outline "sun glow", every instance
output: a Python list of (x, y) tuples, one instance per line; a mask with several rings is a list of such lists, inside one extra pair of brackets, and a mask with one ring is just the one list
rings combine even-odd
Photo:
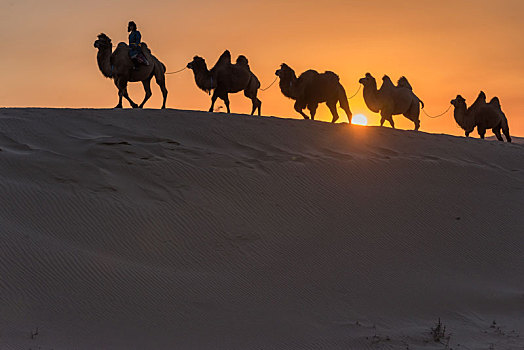
[(362, 114), (357, 114), (352, 117), (352, 124), (359, 125), (363, 125), (363, 126), (367, 125), (367, 123), (368, 121), (366, 116)]

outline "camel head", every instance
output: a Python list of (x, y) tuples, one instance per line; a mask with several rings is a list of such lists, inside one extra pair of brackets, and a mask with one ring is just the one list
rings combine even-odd
[(294, 70), (284, 63), (282, 63), (280, 67), (275, 73), (275, 75), (279, 77), (282, 80), (290, 80), (296, 78), (296, 76)]
[(460, 95), (456, 95), (458, 96), (454, 99), (449, 102), (456, 108), (461, 107), (466, 107), (466, 100)]
[(109, 48), (110, 49), (112, 48), (112, 44), (111, 40), (106, 34), (102, 33), (98, 35), (98, 39), (94, 42), (94, 47), (100, 49), (105, 49)]
[(365, 86), (375, 86), (376, 88), (376, 81), (374, 77), (369, 73), (366, 73), (364, 77), (359, 80), (359, 83)]
[(207, 65), (204, 58), (198, 56), (194, 56), (193, 60), (187, 64), (187, 68), (188, 68), (195, 71), (204, 69), (205, 70), (207, 69)]

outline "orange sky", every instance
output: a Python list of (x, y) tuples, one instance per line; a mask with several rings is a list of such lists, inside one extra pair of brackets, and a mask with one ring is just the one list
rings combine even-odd
[[(349, 96), (358, 89), (358, 79), (369, 71), (378, 78), (387, 73), (394, 81), (401, 75), (407, 75), (417, 95), (425, 102), (427, 113), (437, 114), (445, 110), (454, 96), (460, 92), (470, 104), (482, 88), (489, 98), (499, 95), (513, 135), (524, 136), (524, 39), (524, 0), (485, 1), (481, 0), (400, 1), (388, 0), (360, 1), (247, 1), (229, 0), (217, 1), (93, 0), (80, 2), (67, 0), (0, 0), (0, 38), (4, 48), (0, 56), (1, 65), (0, 106), (88, 107), (107, 108), (117, 104), (117, 92), (112, 82), (101, 75), (96, 64), (96, 51), (92, 44), (99, 32), (105, 32), (114, 42), (127, 41), (126, 23), (131, 19), (138, 23), (143, 39), (171, 71), (181, 69), (197, 53), (212, 65), (223, 50), (228, 48), (234, 57), (245, 54), (264, 88), (274, 80), (274, 71), (284, 61), (299, 73), (309, 68), (336, 71)], [(207, 110), (211, 99), (195, 86), (191, 71), (167, 77), (168, 108)], [(265, 92), (260, 92), (263, 114), (298, 118), (291, 100), (286, 99), (276, 86)], [(463, 134), (455, 125), (451, 112), (442, 118), (430, 119), (421, 115), (421, 130), (436, 133)], [(364, 113), (372, 124), (377, 124), (380, 117), (366, 109), (360, 92), (350, 103), (353, 113)], [(232, 112), (245, 113), (250, 112), (250, 102), (241, 94), (231, 95)], [(161, 104), (161, 93), (155, 84), (152, 98), (145, 107), (158, 108)], [(131, 85), (130, 94), (139, 103), (144, 96), (140, 83)], [(411, 129), (413, 124), (402, 116), (396, 116), (397, 127)], [(318, 119), (330, 120), (329, 110), (323, 105), (318, 112)]]

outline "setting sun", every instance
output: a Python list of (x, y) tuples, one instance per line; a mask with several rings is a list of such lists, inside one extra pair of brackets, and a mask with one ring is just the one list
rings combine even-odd
[(363, 126), (367, 125), (367, 123), (368, 121), (366, 116), (362, 114), (357, 114), (352, 117), (352, 124), (359, 125), (363, 125)]

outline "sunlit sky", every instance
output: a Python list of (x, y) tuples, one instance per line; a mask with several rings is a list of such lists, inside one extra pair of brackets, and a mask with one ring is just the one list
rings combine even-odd
[[(299, 73), (307, 69), (331, 70), (338, 73), (349, 97), (357, 91), (359, 78), (369, 71), (379, 80), (386, 73), (395, 81), (402, 75), (406, 75), (430, 114), (439, 114), (448, 108), (450, 100), (459, 93), (472, 103), (480, 90), (484, 90), (489, 98), (498, 96), (509, 121), (512, 134), (524, 136), (524, 39), (524, 0), (487, 1), (483, 0), (397, 1), (392, 0), (358, 1), (273, 1), (225, 0), (221, 1), (99, 0), (82, 1), (60, 0), (0, 0), (0, 38), (4, 48), (0, 55), (1, 67), (0, 106), (40, 107), (110, 108), (117, 104), (117, 92), (112, 82), (101, 75), (96, 64), (96, 49), (92, 46), (97, 34), (104, 31), (114, 42), (127, 41), (127, 21), (134, 20), (153, 53), (172, 71), (182, 68), (198, 53), (212, 65), (224, 49), (229, 49), (234, 57), (245, 54), (264, 88), (270, 84), (280, 63), (285, 62)], [(191, 71), (167, 76), (168, 108), (208, 110), (211, 98), (196, 87)], [(301, 117), (293, 110), (293, 102), (283, 96), (276, 85), (267, 91), (258, 93), (262, 103), (262, 114), (297, 118)], [(463, 134), (454, 122), (451, 111), (440, 119), (430, 119), (421, 114), (421, 130), (436, 133)], [(380, 117), (367, 109), (360, 93), (350, 101), (351, 112), (364, 114), (372, 125), (378, 124)], [(231, 95), (231, 112), (248, 113), (252, 104), (241, 94)], [(134, 83), (129, 89), (131, 97), (139, 103), (144, 96), (141, 83)], [(161, 92), (153, 83), (153, 97), (145, 107), (158, 108), (161, 104)], [(396, 127), (412, 129), (413, 123), (401, 116), (395, 116)], [(319, 108), (317, 120), (331, 120), (329, 110), (324, 105)]]

